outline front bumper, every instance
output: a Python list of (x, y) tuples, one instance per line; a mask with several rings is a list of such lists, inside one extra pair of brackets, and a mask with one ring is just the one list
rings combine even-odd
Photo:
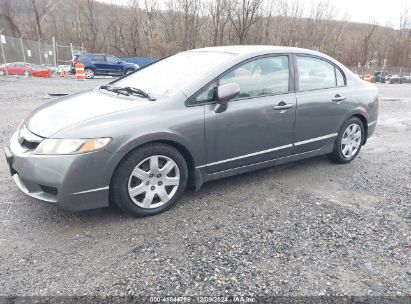
[(113, 154), (105, 150), (89, 153), (73, 155), (34, 155), (33, 151), (22, 146), (18, 141), (17, 131), (12, 137), (10, 143), (10, 147), (5, 149), (6, 158), (9, 165), (10, 171), (16, 184), (20, 190), (30, 196), (43, 201), (59, 205), (65, 209), (74, 211), (90, 209), (108, 206), (109, 202), (109, 188), (110, 180), (113, 169), (110, 165)]

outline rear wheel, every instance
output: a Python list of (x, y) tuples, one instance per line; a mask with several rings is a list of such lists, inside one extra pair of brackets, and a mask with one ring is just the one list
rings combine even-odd
[(4, 70), (0, 70), (0, 76), (4, 76), (5, 75), (5, 71)]
[(173, 207), (178, 200), (183, 194), (187, 184), (188, 171), (186, 163), (181, 154), (174, 148), (168, 145), (162, 144), (150, 144), (141, 147), (135, 150), (122, 161), (114, 173), (110, 187), (110, 199), (124, 211), (135, 216), (142, 217), (157, 214), (165, 211)]
[(30, 72), (28, 71), (24, 71), (23, 75), (27, 77), (31, 76), (30, 75)]
[(94, 78), (95, 74), (94, 70), (92, 69), (86, 68), (85, 71), (85, 75), (86, 79), (90, 79)]
[(340, 130), (337, 138), (335, 144), (333, 152), (328, 155), (329, 159), (337, 163), (345, 164), (350, 162), (357, 157), (360, 151), (363, 142), (364, 134), (364, 127), (362, 121), (355, 117), (353, 117), (346, 121)]

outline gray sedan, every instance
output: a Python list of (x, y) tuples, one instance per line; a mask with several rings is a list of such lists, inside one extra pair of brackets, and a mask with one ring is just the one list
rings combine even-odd
[(350, 163), (375, 130), (378, 114), (377, 87), (361, 80), (339, 62), (323, 54), (306, 49), (265, 46), (231, 46), (191, 50), (166, 58), (103, 86), (59, 99), (41, 106), (22, 122), (5, 151), (13, 179), (21, 190), (32, 197), (73, 210), (81, 210), (108, 206), (111, 201), (125, 211), (136, 216), (148, 216), (162, 212), (172, 207), (183, 194), (186, 188), (198, 189), (205, 182), (310, 157), (326, 154), (335, 163)]

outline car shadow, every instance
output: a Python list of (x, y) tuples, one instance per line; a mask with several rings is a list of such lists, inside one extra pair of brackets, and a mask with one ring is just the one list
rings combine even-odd
[[(158, 219), (163, 216), (184, 217), (198, 200), (207, 200), (208, 194), (213, 193), (214, 196), (229, 196), (239, 188), (249, 187), (250, 184), (256, 184), (269, 178), (271, 179), (280, 178), (285, 174), (300, 174), (310, 168), (317, 166), (319, 170), (325, 166), (336, 166), (323, 156), (319, 156), (290, 163), (246, 173), (209, 182), (203, 185), (199, 191), (188, 190), (176, 206), (177, 208), (173, 208), (162, 215), (154, 217)], [(153, 217), (142, 218), (136, 218), (124, 213), (116, 206), (111, 203), (109, 207), (75, 212), (65, 210), (53, 205), (36, 201), (35, 199), (29, 199), (34, 203), (30, 207), (32, 216), (43, 218), (45, 225), (48, 221), (51, 224), (69, 224), (74, 222), (85, 223), (89, 226), (100, 225), (108, 222), (140, 220), (141, 221), (152, 221)]]

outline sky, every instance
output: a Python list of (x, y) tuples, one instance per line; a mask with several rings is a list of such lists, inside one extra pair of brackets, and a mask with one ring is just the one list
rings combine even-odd
[[(337, 8), (340, 14), (347, 13), (351, 22), (372, 23), (374, 19), (378, 25), (388, 25), (394, 27), (398, 27), (401, 13), (408, 7), (409, 9), (409, 18), (411, 23), (411, 0), (327, 0)], [(101, 2), (120, 4), (119, 5), (128, 3), (128, 0), (97, 0)], [(300, 0), (306, 7), (310, 7), (313, 0)], [(160, 4), (163, 0), (158, 0)], [(265, 0), (270, 1), (272, 0)]]

